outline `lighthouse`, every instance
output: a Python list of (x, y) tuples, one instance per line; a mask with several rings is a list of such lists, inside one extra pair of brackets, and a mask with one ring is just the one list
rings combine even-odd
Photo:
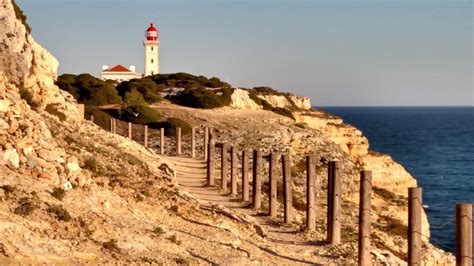
[(144, 76), (148, 76), (152, 75), (159, 74), (159, 46), (160, 46), (158, 30), (155, 28), (152, 22), (149, 27), (146, 31), (146, 39), (143, 44), (145, 49), (145, 69)]

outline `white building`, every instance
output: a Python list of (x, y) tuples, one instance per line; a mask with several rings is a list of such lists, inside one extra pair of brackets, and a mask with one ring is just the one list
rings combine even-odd
[(117, 65), (113, 67), (109, 68), (106, 64), (102, 68), (101, 77), (99, 77), (103, 80), (115, 80), (120, 82), (138, 78), (140, 78), (143, 76), (140, 74), (135, 72), (135, 66), (131, 65), (129, 69), (121, 65)]
[(100, 78), (103, 80), (115, 80), (120, 82), (152, 75), (159, 74), (159, 48), (160, 44), (158, 31), (152, 22), (149, 27), (146, 31), (146, 39), (143, 43), (145, 49), (144, 60), (144, 67), (145, 71), (144, 75), (136, 72), (135, 66), (130, 66), (130, 68), (127, 68), (121, 65), (117, 65), (113, 67), (103, 66)]

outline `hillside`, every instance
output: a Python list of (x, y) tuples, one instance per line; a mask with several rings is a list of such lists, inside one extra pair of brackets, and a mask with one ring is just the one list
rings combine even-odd
[[(147, 107), (159, 112), (160, 119), (178, 118), (196, 127), (209, 126), (215, 129), (217, 141), (228, 141), (239, 147), (260, 148), (266, 153), (271, 150), (291, 152), (294, 160), (296, 221), (288, 227), (299, 242), (274, 241), (260, 232), (259, 215), (248, 211), (231, 210), (196, 199), (177, 184), (178, 162), (176, 158), (158, 155), (155, 151), (156, 141), (152, 139), (150, 150), (126, 138), (109, 132), (81, 118), (74, 96), (56, 87), (58, 61), (32, 38), (11, 0), (5, 0), (0, 15), (0, 121), (0, 224), (0, 263), (5, 264), (203, 264), (307, 264), (356, 263), (358, 171), (363, 168), (374, 171), (374, 250), (373, 259), (375, 263), (393, 264), (406, 256), (406, 187), (416, 185), (416, 180), (388, 156), (370, 152), (368, 141), (358, 129), (343, 123), (341, 119), (310, 108), (309, 99), (261, 90), (259, 96), (246, 90), (232, 89), (223, 83), (219, 89), (230, 89), (228, 106), (213, 108), (195, 108), (168, 100), (147, 103)], [(330, 159), (338, 159), (344, 162), (343, 244), (333, 247), (324, 243), (324, 226), (310, 233), (301, 230), (303, 223), (304, 173), (301, 166), (303, 155), (313, 153), (324, 159), (318, 166), (318, 205), (325, 214), (326, 161)], [(423, 257), (426, 265), (440, 265), (453, 262), (453, 257), (434, 247), (425, 239)], [(274, 108), (288, 108), (293, 118), (275, 112)], [(430, 235), (425, 214), (423, 234)], [(207, 93), (209, 84), (200, 89), (203, 94)]]

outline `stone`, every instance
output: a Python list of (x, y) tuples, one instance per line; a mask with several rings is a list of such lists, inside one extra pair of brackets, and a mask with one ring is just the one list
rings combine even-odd
[(0, 101), (0, 112), (6, 112), (10, 110), (10, 108), (11, 102), (9, 100), (5, 99), (1, 100)]
[(70, 174), (74, 173), (80, 170), (81, 169), (79, 165), (77, 163), (73, 162), (70, 162), (66, 164), (67, 173)]
[(19, 124), (17, 120), (16, 119), (12, 119), (10, 122), (10, 127), (9, 125), (8, 133), (12, 134), (13, 133), (18, 130), (19, 126)]
[(13, 148), (10, 148), (0, 152), (0, 158), (2, 161), (0, 162), (4, 165), (8, 165), (7, 166), (13, 169), (15, 169), (19, 168), (20, 159), (17, 150)]
[(73, 187), (71, 183), (71, 182), (68, 181), (62, 184), (63, 189), (67, 191), (73, 189)]
[(259, 235), (263, 238), (267, 237), (268, 235), (267, 231), (261, 226), (257, 224), (253, 224), (255, 225), (253, 226), (256, 231), (257, 234)]

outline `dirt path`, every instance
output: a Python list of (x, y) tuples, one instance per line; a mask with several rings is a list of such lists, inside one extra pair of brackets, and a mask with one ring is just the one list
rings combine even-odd
[[(308, 235), (303, 232), (298, 226), (292, 224), (288, 225), (282, 224), (279, 218), (272, 220), (266, 215), (266, 211), (258, 212), (251, 209), (249, 202), (242, 202), (239, 197), (232, 197), (228, 191), (224, 191), (220, 189), (220, 180), (216, 176), (216, 185), (213, 187), (206, 186), (207, 182), (206, 177), (206, 162), (202, 160), (179, 157), (168, 157), (175, 164), (178, 183), (182, 189), (188, 192), (200, 201), (221, 205), (238, 213), (244, 214), (251, 219), (263, 229), (259, 234), (264, 236), (268, 248), (267, 252), (280, 259), (286, 260), (298, 264), (307, 264), (316, 265), (329, 264), (331, 260), (320, 252), (323, 247), (323, 240), (314, 241), (308, 239)], [(215, 172), (220, 174), (220, 171)]]

